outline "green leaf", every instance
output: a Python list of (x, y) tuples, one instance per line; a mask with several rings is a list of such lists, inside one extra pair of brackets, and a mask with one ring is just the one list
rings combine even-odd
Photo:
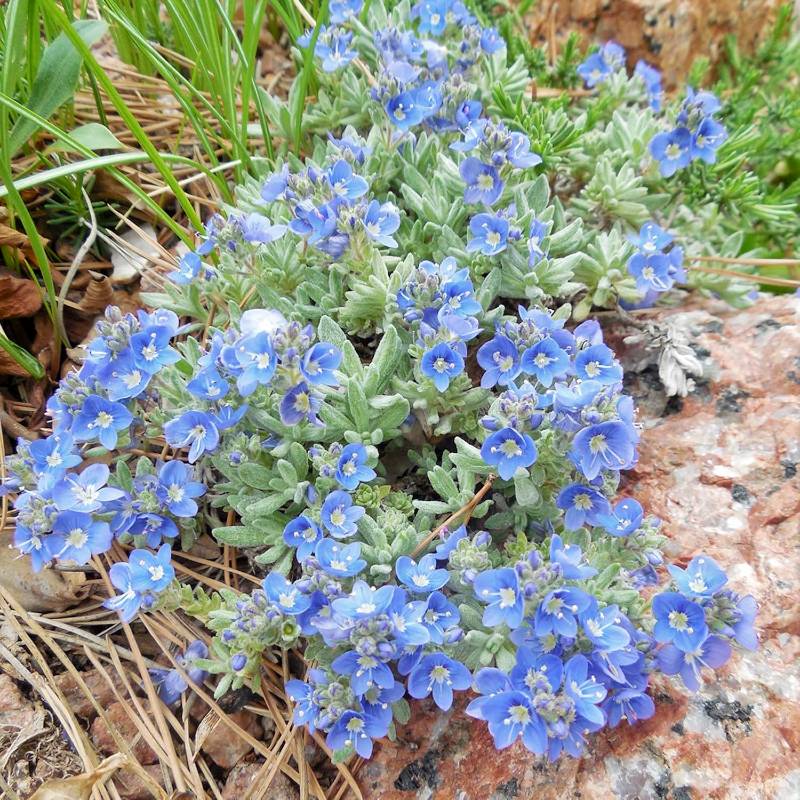
[(442, 467), (437, 465), (433, 470), (428, 471), (427, 475), (432, 486), (439, 496), (448, 501), (452, 500), (458, 497), (460, 493), (458, 488), (450, 475)]
[(373, 397), (383, 389), (395, 373), (398, 365), (403, 356), (403, 349), (397, 332), (393, 325), (388, 325), (373, 357), (372, 362), (368, 368), (364, 387), (364, 391), (367, 397)]
[[(100, 123), (91, 122), (77, 127), (69, 132), (70, 139), (86, 148), (96, 151), (101, 150), (120, 150), (125, 147), (108, 128)], [(48, 151), (75, 152), (83, 152), (72, 143), (58, 137), (54, 143), (47, 148)]]
[(116, 466), (115, 473), (116, 480), (120, 488), (132, 494), (134, 488), (133, 479), (130, 469), (125, 461), (119, 461)]
[[(60, 33), (44, 52), (26, 106), (41, 116), (47, 119), (63, 104), (72, 98), (76, 89), (82, 60), (80, 55), (64, 33)], [(26, 141), (30, 139), (39, 127), (31, 119), (19, 118), (11, 131), (9, 142), (9, 152), (12, 156)], [(107, 32), (107, 24), (100, 20), (81, 20), (73, 23), (74, 30), (89, 47), (97, 41)]]
[(342, 366), (344, 371), (352, 377), (357, 376), (363, 376), (364, 370), (359, 357), (348, 337), (338, 324), (330, 316), (324, 315), (320, 320), (318, 327), (318, 334), (320, 341), (332, 343), (341, 350), (343, 357)]
[(213, 529), (212, 533), (218, 542), (238, 547), (256, 547), (266, 544), (267, 537), (263, 531), (252, 528), (241, 526), (232, 526), (228, 527), (222, 527)]
[(270, 489), (270, 482), (275, 476), (273, 472), (262, 465), (250, 463), (240, 465), (237, 475), (239, 479), (250, 487), (261, 490), (266, 490)]
[(28, 372), (33, 377), (38, 380), (44, 379), (45, 373), (44, 369), (41, 364), (34, 356), (11, 340), (4, 334), (0, 334), (0, 346), (17, 364)]
[(538, 490), (531, 478), (519, 475), (514, 477), (515, 492), (518, 503), (523, 507), (529, 507), (534, 506), (540, 501), (540, 495)]
[(401, 699), (392, 704), (392, 707), (394, 719), (397, 723), (402, 725), (408, 722), (411, 714), (410, 705), (405, 699)]
[(370, 433), (370, 410), (360, 378), (353, 377), (348, 381), (347, 394), (347, 400), (350, 414), (354, 422), (359, 433)]

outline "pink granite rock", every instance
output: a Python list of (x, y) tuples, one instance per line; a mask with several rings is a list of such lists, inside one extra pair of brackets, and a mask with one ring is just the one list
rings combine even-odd
[(709, 301), (689, 311), (660, 312), (681, 315), (693, 334), (693, 346), (709, 374), (686, 400), (666, 399), (650, 371), (629, 376), (630, 391), (636, 396), (644, 428), (638, 467), (627, 476), (625, 488), (664, 520), (670, 558), (683, 563), (702, 550), (726, 568), (733, 589), (758, 597), (761, 646), (757, 653), (738, 652), (724, 669), (709, 677), (696, 696), (660, 678), (654, 685), (657, 715), (644, 723), (595, 735), (586, 757), (547, 764), (517, 745), (497, 753), (484, 724), (463, 715), (464, 697), (445, 715), (428, 701), (414, 704), (411, 723), (398, 729), (398, 743), (381, 743), (358, 775), (366, 800), (470, 800), (550, 799), (691, 800), (785, 800), (800, 797), (800, 552), (800, 474), (800, 298), (766, 298), (747, 311), (735, 311)]

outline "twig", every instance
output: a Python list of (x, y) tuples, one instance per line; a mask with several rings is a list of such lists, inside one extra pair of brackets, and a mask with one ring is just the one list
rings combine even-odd
[(800, 259), (790, 258), (758, 258), (736, 257), (708, 256), (694, 256), (695, 260), (731, 264), (738, 264), (758, 266), (800, 266)]
[(693, 264), (689, 267), (697, 271), (737, 278), (747, 281), (768, 285), (795, 288), (800, 286), (800, 280), (792, 279), (787, 279), (763, 275), (756, 273), (745, 273), (740, 271), (718, 268), (708, 267), (701, 265)]
[(83, 243), (76, 253), (64, 278), (57, 300), (57, 317), (56, 321), (61, 338), (70, 345), (64, 324), (63, 313), (67, 295), (72, 282), (83, 260), (97, 238), (97, 222), (92, 201), (88, 195), (83, 184), (81, 184), (81, 192), (87, 208), (90, 220), (88, 224), (89, 232)]
[(35, 432), (31, 431), (19, 422), (10, 414), (0, 407), (0, 426), (4, 430), (11, 436), (26, 439), (30, 441), (34, 441), (40, 438)]
[(423, 539), (412, 552), (412, 557), (416, 557), (423, 552), (432, 541), (453, 522), (465, 515), (464, 523), (468, 522), (471, 515), (476, 506), (480, 503), (484, 496), (488, 493), (496, 479), (495, 475), (490, 473), (483, 485), (470, 501), (452, 514), (442, 523), (425, 537)]

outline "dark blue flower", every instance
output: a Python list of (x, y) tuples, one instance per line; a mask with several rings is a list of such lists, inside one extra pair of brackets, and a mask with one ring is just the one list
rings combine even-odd
[(488, 604), (483, 615), (483, 624), (489, 627), (495, 627), (501, 624), (505, 624), (512, 629), (517, 627), (521, 624), (524, 611), (524, 602), (516, 571), (509, 567), (504, 567), (480, 572), (472, 584), (476, 595), (481, 602)]
[(659, 670), (667, 675), (679, 674), (687, 688), (691, 691), (698, 691), (701, 685), (700, 674), (702, 667), (714, 669), (722, 667), (729, 659), (731, 655), (731, 647), (725, 640), (718, 636), (710, 635), (690, 650), (684, 650), (672, 644), (667, 644), (656, 652), (656, 664)]
[(497, 384), (507, 385), (515, 379), (520, 371), (520, 365), (517, 346), (509, 339), (501, 334), (496, 334), (493, 338), (480, 347), (477, 354), (478, 363), (485, 371), (481, 381), (481, 387), (490, 388)]
[(422, 107), (418, 105), (414, 92), (409, 91), (403, 92), (389, 99), (385, 106), (386, 113), (392, 123), (402, 131), (406, 131), (418, 124), (424, 119), (424, 112)]
[(453, 690), (464, 690), (470, 688), (472, 677), (469, 671), (464, 665), (442, 653), (432, 653), (424, 656), (411, 672), (408, 678), (408, 691), (411, 696), (418, 699), (424, 698), (432, 694), (434, 701), (439, 708), (446, 711), (452, 706)]
[(701, 121), (693, 135), (691, 143), (691, 158), (698, 158), (710, 164), (716, 163), (716, 150), (729, 138), (727, 132), (723, 125), (710, 117), (706, 117)]
[(349, 676), (351, 687), (357, 696), (363, 695), (374, 686), (385, 688), (393, 687), (395, 681), (391, 670), (388, 666), (373, 655), (349, 650), (332, 661), (331, 667), (336, 674)]
[(321, 520), (326, 529), (336, 538), (343, 539), (356, 534), (358, 520), (366, 513), (364, 508), (353, 504), (352, 498), (346, 491), (335, 490), (326, 497), (321, 510)]
[(559, 565), (563, 577), (569, 580), (585, 579), (596, 575), (598, 571), (584, 562), (581, 547), (575, 544), (565, 544), (559, 534), (552, 534), (549, 555), (552, 563)]
[(376, 477), (375, 471), (366, 465), (368, 457), (366, 449), (360, 442), (347, 445), (343, 448), (338, 460), (335, 474), (335, 478), (343, 488), (349, 491), (356, 489), (360, 482), (368, 482)]
[(323, 571), (335, 577), (353, 577), (363, 570), (367, 564), (365, 560), (360, 558), (361, 550), (361, 544), (357, 542), (345, 545), (331, 539), (323, 538), (317, 542), (314, 553)]
[(301, 363), (301, 372), (309, 384), (316, 385), (327, 385), (334, 386), (339, 384), (334, 372), (342, 362), (342, 352), (335, 346), (326, 342), (319, 342), (311, 347), (305, 354)]
[(646, 692), (646, 684), (642, 687), (624, 688), (615, 690), (609, 694), (603, 704), (603, 708), (606, 714), (607, 723), (610, 728), (617, 727), (624, 718), (631, 724), (652, 717), (655, 712), (655, 705), (652, 699)]
[(640, 503), (632, 498), (624, 498), (615, 505), (612, 512), (600, 516), (595, 524), (602, 526), (607, 532), (614, 536), (624, 537), (629, 535), (638, 529), (643, 518), (643, 509)]
[(113, 536), (107, 522), (93, 520), (92, 514), (76, 511), (62, 511), (57, 516), (53, 525), (53, 535), (47, 545), (55, 558), (73, 561), (79, 564), (87, 564), (92, 556), (106, 552), (110, 548)]
[[(151, 668), (149, 672), (158, 693), (159, 698), (167, 705), (172, 705), (178, 701), (189, 685), (181, 672), (177, 669)], [(194, 666), (194, 661), (198, 659), (206, 659), (208, 655), (208, 647), (200, 640), (196, 640), (189, 644), (184, 653), (175, 655), (175, 660), (185, 671), (192, 682), (196, 684), (202, 684), (207, 674), (205, 670)]]
[(213, 402), (223, 399), (228, 393), (230, 389), (229, 383), (223, 378), (215, 367), (212, 366), (198, 371), (193, 379), (187, 383), (187, 390), (194, 396)]
[(67, 474), (52, 487), (52, 499), (59, 511), (76, 511), (88, 513), (100, 510), (103, 504), (122, 498), (125, 494), (121, 489), (106, 486), (110, 475), (110, 471), (107, 465), (102, 463), (96, 463), (88, 466), (79, 474), (73, 473)]
[(387, 611), (393, 626), (393, 635), (395, 643), (402, 648), (415, 647), (426, 644), (430, 641), (431, 637), (428, 629), (423, 623), (423, 617), (427, 609), (427, 603), (423, 601), (409, 601), (407, 592), (401, 588), (397, 588), (394, 593), (393, 600)]
[(568, 355), (552, 337), (546, 337), (524, 351), (521, 358), (521, 366), (523, 371), (534, 376), (543, 386), (548, 387), (552, 385), (553, 381), (565, 375), (569, 368), (570, 362)]
[(456, 606), (449, 602), (441, 591), (435, 591), (428, 596), (421, 622), (429, 632), (430, 641), (436, 644), (443, 644), (446, 630), (457, 625), (460, 619), (460, 614)]
[(425, 554), (418, 563), (407, 556), (402, 556), (397, 559), (395, 569), (398, 579), (413, 592), (427, 594), (444, 586), (449, 578), (449, 572), (445, 569), (436, 569), (436, 557), (432, 554)]
[(688, 653), (696, 650), (708, 634), (703, 607), (674, 592), (665, 592), (652, 597), (652, 610), (656, 621), (652, 632), (657, 642), (672, 643), (679, 649)]
[(179, 353), (169, 345), (174, 332), (168, 326), (154, 325), (145, 328), (131, 337), (130, 346), (135, 365), (149, 374), (155, 374), (163, 367), (174, 363), (180, 359)]
[(197, 411), (187, 411), (177, 418), (168, 422), (164, 425), (164, 435), (167, 443), (174, 447), (189, 447), (188, 461), (193, 464), (204, 452), (213, 452), (219, 444), (219, 432), (211, 415), (205, 412)]
[(574, 436), (571, 455), (587, 480), (594, 480), (602, 469), (619, 470), (628, 468), (633, 462), (635, 454), (635, 433), (624, 422), (612, 420), (583, 428)]
[(131, 353), (127, 352), (115, 359), (108, 369), (103, 371), (103, 383), (109, 400), (116, 401), (127, 400), (139, 396), (146, 388), (153, 375), (137, 366)]
[(130, 622), (138, 612), (143, 602), (143, 595), (134, 589), (131, 582), (131, 569), (129, 563), (117, 562), (109, 568), (109, 578), (112, 584), (120, 593), (104, 601), (102, 606), (118, 612), (123, 622)]
[(587, 524), (593, 525), (598, 523), (600, 517), (610, 513), (610, 507), (607, 498), (599, 491), (591, 487), (575, 483), (564, 488), (559, 494), (556, 500), (556, 505), (565, 512), (564, 518), (565, 528), (569, 530), (575, 530)]
[(604, 385), (617, 383), (622, 380), (623, 372), (622, 367), (616, 359), (612, 350), (604, 344), (596, 344), (580, 351), (575, 358), (575, 372), (580, 379), (596, 381)]
[(552, 633), (567, 637), (574, 638), (578, 630), (577, 617), (588, 608), (592, 600), (591, 596), (576, 588), (563, 588), (551, 591), (546, 595), (539, 605), (535, 614), (534, 623), (534, 629), (537, 636), (541, 637)]
[(485, 255), (493, 256), (505, 250), (507, 246), (509, 231), (509, 224), (507, 219), (488, 213), (480, 213), (470, 219), (469, 227), (472, 237), (467, 244), (466, 251), (471, 252), (478, 251)]
[(171, 546), (163, 543), (155, 553), (142, 549), (134, 549), (129, 555), (130, 585), (134, 591), (141, 593), (158, 593), (166, 589), (173, 580), (175, 576), (174, 568), (171, 563)]
[(387, 733), (381, 719), (358, 711), (347, 710), (340, 716), (326, 737), (326, 743), (329, 748), (334, 751), (347, 747), (352, 747), (359, 756), (367, 759), (371, 757), (373, 749), (373, 739), (380, 738)]
[(98, 440), (108, 450), (116, 449), (119, 433), (128, 430), (133, 420), (133, 415), (123, 404), (105, 399), (97, 395), (90, 395), (84, 399), (82, 406), (73, 419), (71, 431), (75, 441), (82, 442)]
[(352, 167), (348, 161), (340, 159), (327, 171), (327, 176), (335, 196), (352, 200), (356, 199), (364, 195), (369, 189), (369, 185), (365, 179), (358, 175), (354, 174)]
[(569, 659), (565, 666), (564, 675), (564, 688), (567, 695), (574, 701), (575, 711), (582, 718), (600, 726), (605, 723), (605, 717), (599, 705), (606, 697), (607, 691), (605, 687), (592, 676), (589, 676), (589, 662), (585, 656), (578, 654)]
[(319, 425), (317, 414), (321, 406), (321, 399), (313, 393), (305, 382), (301, 382), (287, 392), (281, 402), (279, 409), (282, 422), (287, 425), (295, 425), (304, 420)]
[(311, 603), (310, 598), (294, 585), (278, 572), (271, 572), (262, 582), (262, 586), (267, 596), (282, 612), (292, 615), (299, 615), (308, 609)]
[(679, 169), (687, 166), (691, 160), (692, 134), (686, 127), (680, 127), (671, 131), (657, 134), (650, 142), (649, 149), (652, 156), (658, 161), (661, 175), (665, 177), (670, 177)]
[(460, 166), (459, 172), (466, 185), (464, 196), (464, 202), (472, 204), (482, 203), (487, 206), (491, 206), (499, 199), (504, 187), (504, 183), (495, 167), (483, 163), (475, 157), (467, 157)]
[(531, 697), (528, 693), (517, 690), (507, 690), (487, 697), (479, 708), (482, 718), (486, 720), (496, 748), (500, 750), (507, 748), (520, 738), (528, 751), (541, 755), (546, 751), (548, 738), (545, 724), (534, 708)]
[(323, 534), (321, 529), (316, 523), (301, 515), (288, 523), (284, 528), (283, 537), (284, 542), (291, 547), (296, 548), (296, 557), (298, 561), (302, 562), (315, 552), (317, 545), (322, 539)]
[(199, 508), (193, 498), (205, 495), (206, 487), (203, 483), (192, 480), (193, 470), (181, 461), (175, 460), (165, 464), (160, 468), (158, 476), (159, 484), (158, 495), (171, 513), (178, 517), (195, 517)]
[(258, 386), (269, 384), (275, 372), (277, 361), (277, 357), (270, 337), (265, 331), (244, 337), (236, 346), (235, 353), (241, 371), (237, 378), (237, 387), (241, 395), (245, 397), (253, 393)]
[(400, 218), (395, 206), (387, 202), (382, 204), (373, 199), (368, 206), (363, 218), (363, 223), (366, 234), (370, 240), (386, 247), (397, 247), (397, 242), (392, 235), (399, 228)]
[(481, 447), (481, 456), (488, 465), (496, 467), (500, 477), (506, 480), (511, 480), (518, 469), (530, 467), (536, 461), (538, 454), (536, 446), (530, 436), (520, 433), (513, 428), (507, 427), (489, 435)]
[(464, 369), (464, 359), (454, 348), (445, 343), (441, 342), (425, 352), (420, 360), (420, 367), (422, 374), (432, 380), (438, 391), (443, 392), (448, 388), (452, 379), (462, 373)]
[(727, 581), (727, 575), (712, 558), (704, 555), (699, 555), (692, 558), (685, 570), (673, 565), (669, 565), (668, 570), (680, 592), (690, 598), (707, 598), (712, 596), (724, 586)]

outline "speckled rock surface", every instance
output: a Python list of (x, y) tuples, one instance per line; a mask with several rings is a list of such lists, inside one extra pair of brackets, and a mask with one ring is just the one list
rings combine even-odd
[(695, 57), (702, 55), (716, 61), (722, 51), (725, 35), (734, 34), (744, 50), (749, 51), (769, 32), (769, 23), (784, 0), (539, 0), (526, 17), (532, 42), (546, 42), (554, 30), (557, 41), (561, 41), (572, 31), (577, 31), (588, 41), (615, 39), (629, 50), (631, 67), (639, 57), (657, 65), (663, 70), (666, 83), (671, 86), (682, 81)]
[(496, 753), (485, 725), (463, 715), (464, 697), (445, 715), (427, 703), (415, 704), (412, 722), (400, 729), (398, 744), (380, 744), (374, 757), (358, 773), (366, 800), (564, 800), (659, 800), (793, 800), (800, 796), (800, 453), (800, 298), (767, 298), (751, 309), (737, 312), (709, 302), (680, 313), (707, 373), (692, 396), (683, 400), (665, 399), (651, 369), (630, 376), (629, 390), (636, 396), (644, 429), (638, 468), (627, 476), (627, 486), (650, 511), (662, 517), (670, 541), (667, 556), (683, 564), (701, 550), (713, 556), (727, 569), (732, 587), (759, 598), (761, 649), (755, 653), (739, 652), (693, 696), (663, 679), (653, 684), (657, 715), (644, 723), (595, 736), (583, 760), (564, 759), (552, 766), (533, 757), (520, 744)]

